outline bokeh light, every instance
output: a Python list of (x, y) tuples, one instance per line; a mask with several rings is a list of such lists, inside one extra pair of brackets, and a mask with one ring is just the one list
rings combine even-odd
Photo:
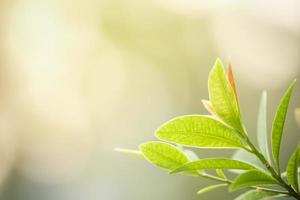
[[(258, 100), (262, 89), (266, 89), (269, 95), (268, 110), (269, 129), (277, 103), (290, 81), (300, 76), (300, 61), (299, 57), (300, 45), (300, 4), (297, 0), (279, 1), (243, 1), (229, 0), (225, 1), (181, 0), (134, 0), (130, 1), (112, 0), (74, 0), (13, 0), (0, 2), (0, 53), (0, 184), (1, 188), (0, 199), (21, 200), (93, 200), (97, 199), (110, 200), (166, 200), (199, 199), (195, 192), (201, 187), (208, 184), (206, 180), (176, 176), (169, 176), (141, 160), (124, 156), (113, 151), (114, 147), (137, 148), (138, 144), (148, 140), (155, 140), (153, 133), (156, 128), (167, 120), (178, 115), (206, 113), (201, 103), (201, 99), (208, 99), (207, 88), (207, 78), (210, 68), (218, 56), (225, 62), (231, 62), (236, 76), (244, 118), (250, 131), (255, 135)], [(297, 144), (299, 137), (300, 116), (299, 103), (300, 93), (297, 85), (293, 99), (286, 129), (288, 136), (284, 138), (283, 145), (288, 146), (282, 151), (283, 163), (287, 162), (287, 158)], [(222, 190), (204, 195), (201, 199), (232, 199), (236, 195)], [(215, 156), (215, 151), (199, 150), (199, 157)], [(232, 150), (221, 152), (225, 156), (231, 156)]]

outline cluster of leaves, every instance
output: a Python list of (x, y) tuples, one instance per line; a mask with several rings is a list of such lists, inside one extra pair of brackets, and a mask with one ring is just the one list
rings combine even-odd
[[(259, 109), (257, 139), (258, 147), (255, 146), (249, 137), (243, 122), (239, 105), (239, 100), (232, 71), (230, 64), (228, 68), (228, 73), (225, 72), (222, 62), (218, 58), (209, 75), (208, 87), (210, 100), (203, 100), (203, 104), (211, 115), (188, 115), (178, 117), (167, 122), (156, 130), (155, 135), (160, 141), (152, 141), (140, 145), (137, 151), (118, 149), (120, 151), (137, 155), (145, 159), (157, 167), (167, 170), (170, 174), (180, 173), (215, 180), (218, 184), (209, 186), (200, 190), (197, 194), (202, 194), (217, 188), (228, 186), (230, 192), (242, 189), (248, 189), (249, 191), (236, 198), (236, 200), (247, 200), (270, 199), (300, 199), (298, 179), (298, 170), (300, 151), (299, 145), (289, 159), (285, 172), (281, 173), (280, 158), (280, 152), (282, 136), (289, 103), (292, 92), (295, 85), (295, 81), (290, 85), (283, 97), (279, 105), (273, 121), (271, 140), (272, 151), (268, 150), (266, 115), (267, 93), (263, 92)], [(185, 149), (185, 147), (201, 148), (230, 149), (236, 149), (232, 158), (213, 158), (199, 159), (197, 155), (189, 149)], [(231, 181), (225, 173), (234, 173), (235, 178)], [(216, 173), (211, 173), (207, 170), (215, 170)]]

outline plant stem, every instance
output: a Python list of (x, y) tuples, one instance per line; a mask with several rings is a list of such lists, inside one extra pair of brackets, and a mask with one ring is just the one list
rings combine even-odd
[[(259, 159), (271, 174), (273, 178), (277, 180), (281, 186), (285, 188), (291, 196), (295, 197), (296, 199), (300, 200), (300, 195), (289, 185), (282, 179), (281, 174), (278, 174), (275, 170), (270, 164), (264, 156), (255, 146), (246, 135), (245, 139), (247, 143), (251, 149), (253, 154)], [(278, 171), (280, 171), (279, 169)]]

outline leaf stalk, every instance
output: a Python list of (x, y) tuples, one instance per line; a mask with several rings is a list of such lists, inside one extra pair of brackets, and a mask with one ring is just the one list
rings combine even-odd
[(246, 142), (252, 150), (251, 153), (255, 155), (262, 163), (271, 174), (273, 178), (277, 180), (279, 184), (287, 190), (289, 195), (294, 197), (299, 200), (300, 200), (300, 195), (288, 184), (282, 179), (281, 174), (276, 172), (276, 171), (271, 165), (265, 157), (256, 147), (247, 136), (245, 138)]

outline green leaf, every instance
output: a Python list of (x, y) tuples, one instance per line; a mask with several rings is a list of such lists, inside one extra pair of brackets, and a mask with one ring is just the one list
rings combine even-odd
[(189, 115), (176, 118), (164, 124), (157, 130), (155, 134), (157, 138), (170, 142), (173, 142), (182, 145), (191, 147), (206, 148), (245, 148), (241, 140), (237, 134), (235, 134), (233, 130), (222, 123), (208, 116), (194, 115)]
[(199, 195), (200, 195), (208, 192), (218, 188), (227, 186), (227, 184), (216, 184), (218, 185), (213, 185), (203, 188), (196, 193)]
[(267, 159), (269, 162), (271, 161), (269, 152), (268, 147), (268, 142), (267, 137), (268, 139), (267, 132), (267, 95), (266, 91), (263, 91), (260, 102), (259, 110), (258, 114), (257, 129), (257, 135), (258, 145), (262, 153)]
[[(256, 167), (256, 168), (264, 170), (266, 168), (263, 165), (254, 154), (250, 153), (247, 151), (240, 149), (239, 149), (235, 151), (232, 157), (232, 159), (237, 160), (248, 163)], [(239, 170), (229, 170), (231, 171), (239, 174), (244, 172), (245, 171)]]
[(245, 133), (241, 118), (240, 110), (234, 90), (231, 85), (226, 74), (222, 63), (220, 59), (217, 59), (211, 71), (210, 71), (208, 84), (210, 99), (214, 109), (218, 116), (227, 124), (241, 133)]
[(261, 200), (267, 197), (278, 195), (277, 193), (264, 191), (257, 190), (254, 190), (247, 192), (241, 195), (234, 199), (237, 200)]
[(118, 152), (126, 154), (131, 156), (143, 158), (143, 155), (141, 151), (135, 150), (126, 149), (120, 148), (115, 148), (114, 150)]
[(296, 81), (293, 81), (286, 92), (280, 103), (276, 113), (275, 116), (272, 129), (272, 151), (273, 157), (278, 168), (279, 173), (280, 171), (280, 163), (279, 165), (280, 149), (281, 143), (283, 130), (284, 128), (286, 117), (287, 112), (290, 99), (293, 89), (295, 85)]
[(275, 179), (268, 174), (262, 171), (258, 170), (250, 170), (238, 176), (231, 185), (230, 188), (231, 191), (235, 191), (241, 189), (253, 186), (268, 185), (277, 185), (278, 183)]
[(293, 186), (297, 191), (299, 191), (298, 184), (298, 171), (299, 161), (300, 151), (300, 147), (298, 144), (298, 146), (290, 158), (288, 162), (287, 169), (286, 168), (287, 175), (287, 179), (289, 184)]
[(148, 143), (140, 144), (139, 148), (142, 152), (144, 156), (149, 162), (158, 167), (169, 170), (172, 170), (188, 162), (189, 162), (189, 160), (185, 154), (173, 145), (162, 142), (146, 142)]
[(170, 172), (171, 174), (176, 173), (187, 171), (201, 170), (210, 169), (243, 169), (245, 170), (252, 169), (256, 168), (251, 165), (240, 161), (228, 159), (226, 158), (211, 158), (207, 159), (204, 159), (192, 162), (187, 163), (182, 165), (175, 169)]

